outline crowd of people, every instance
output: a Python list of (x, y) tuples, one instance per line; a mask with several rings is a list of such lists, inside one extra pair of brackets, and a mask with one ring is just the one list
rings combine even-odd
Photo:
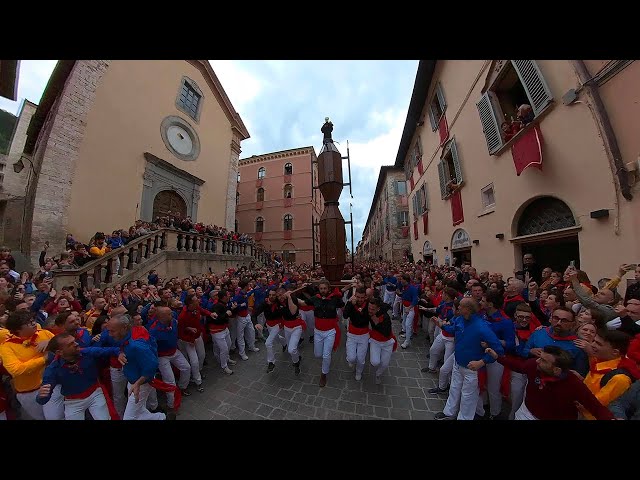
[[(505, 279), (502, 273), (479, 272), (468, 263), (458, 267), (413, 263), (365, 262), (347, 267), (340, 285), (328, 283), (319, 267), (281, 263), (163, 280), (152, 270), (145, 279), (91, 290), (68, 286), (54, 290), (49, 260), (34, 275), (15, 273), (10, 253), (3, 248), (0, 253), (0, 356), (3, 379), (0, 397), (0, 419), (176, 419), (182, 397), (204, 392), (204, 366), (208, 361), (223, 375), (232, 375), (237, 361), (248, 361), (263, 341), (267, 354), (265, 372), (274, 372), (279, 347), (299, 376), (302, 359), (299, 349), (305, 340), (313, 344), (314, 357), (321, 359), (319, 387), (331, 384), (331, 359), (345, 335), (346, 357), (356, 381), (382, 382), (396, 347), (411, 349), (415, 336), (426, 336), (430, 349), (421, 369), (438, 383), (429, 393), (447, 398), (444, 410), (436, 414), (435, 419), (639, 419), (640, 391), (640, 266), (622, 264), (617, 275), (592, 284), (587, 274), (571, 264), (562, 273), (538, 266), (532, 255), (524, 255), (524, 268)], [(623, 299), (617, 292), (618, 285), (631, 270), (639, 282), (627, 288)], [(368, 355), (373, 378), (363, 377)], [(166, 407), (159, 405), (158, 391), (166, 398)]]

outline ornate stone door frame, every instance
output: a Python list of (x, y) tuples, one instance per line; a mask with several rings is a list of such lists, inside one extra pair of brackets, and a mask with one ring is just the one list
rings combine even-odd
[(197, 220), (198, 203), (200, 196), (200, 188), (206, 181), (198, 178), (162, 159), (148, 152), (144, 152), (144, 156), (147, 161), (143, 178), (143, 188), (140, 212), (140, 218), (145, 221), (152, 221), (154, 199), (160, 191), (170, 190), (174, 191), (183, 198), (187, 206), (187, 215), (191, 217), (195, 223)]

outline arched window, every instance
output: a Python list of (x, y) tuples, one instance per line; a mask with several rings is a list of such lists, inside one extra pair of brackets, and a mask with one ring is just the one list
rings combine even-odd
[(264, 188), (260, 187), (257, 191), (257, 201), (259, 202), (263, 202), (264, 200)]
[(258, 179), (264, 179), (265, 175), (266, 175), (266, 171), (264, 167), (260, 167), (258, 171)]
[(293, 229), (293, 219), (292, 215), (288, 214), (284, 216), (284, 229), (285, 231), (289, 231)]
[(522, 236), (535, 234), (572, 227), (576, 226), (576, 221), (570, 208), (562, 201), (556, 198), (550, 197), (542, 197), (531, 202), (523, 211), (518, 222), (517, 235)]
[(290, 163), (286, 163), (284, 167), (284, 174), (287, 175), (292, 175), (292, 164)]
[(263, 217), (258, 217), (256, 220), (256, 233), (260, 233), (264, 231), (264, 221)]
[(292, 198), (292, 185), (288, 184), (284, 186), (284, 198)]

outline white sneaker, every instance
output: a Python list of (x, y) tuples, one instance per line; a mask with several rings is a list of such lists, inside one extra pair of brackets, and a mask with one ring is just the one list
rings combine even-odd
[(248, 350), (255, 352), (259, 352), (260, 350), (259, 348), (255, 347), (251, 348)]
[(354, 364), (352, 363), (348, 363), (349, 370), (350, 369), (354, 369)]
[(236, 365), (237, 362), (235, 360), (229, 359), (228, 359), (227, 363), (231, 365)]
[(245, 354), (242, 354), (240, 357), (242, 360), (246, 361), (250, 358)]
[(377, 374), (375, 378), (375, 383), (376, 385), (380, 385), (381, 383), (381, 376), (377, 376)]
[(356, 372), (355, 379), (357, 381), (361, 381), (362, 377), (362, 375), (357, 373)]
[(405, 342), (401, 344), (401, 348), (404, 349), (408, 348), (410, 344), (406, 341)]
[(227, 367), (226, 367), (222, 369), (224, 373), (228, 375), (232, 375), (234, 372), (230, 369)]

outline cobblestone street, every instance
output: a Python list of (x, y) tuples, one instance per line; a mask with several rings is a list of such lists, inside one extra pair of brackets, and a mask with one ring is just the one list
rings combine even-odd
[[(373, 370), (367, 361), (362, 381), (356, 381), (354, 372), (350, 370), (345, 357), (345, 332), (343, 328), (340, 348), (334, 354), (326, 388), (318, 387), (321, 361), (313, 356), (313, 345), (306, 340), (300, 351), (303, 357), (300, 376), (296, 377), (288, 354), (283, 354), (280, 346), (276, 348), (276, 369), (267, 375), (266, 348), (263, 342), (257, 342), (260, 352), (249, 354), (249, 360), (244, 362), (235, 355), (238, 364), (233, 366), (234, 374), (227, 377), (214, 362), (211, 346), (207, 345), (207, 358), (205, 392), (200, 394), (192, 388), (192, 395), (184, 398), (178, 420), (321, 419), (349, 420), (354, 419), (367, 419), (430, 420), (436, 412), (442, 410), (447, 397), (428, 394), (428, 389), (435, 386), (436, 376), (419, 372), (426, 364), (427, 343), (423, 331), (413, 342), (409, 349), (403, 350), (399, 347), (391, 357), (390, 366), (380, 385), (375, 385)], [(394, 332), (398, 335), (400, 323), (393, 321)]]

